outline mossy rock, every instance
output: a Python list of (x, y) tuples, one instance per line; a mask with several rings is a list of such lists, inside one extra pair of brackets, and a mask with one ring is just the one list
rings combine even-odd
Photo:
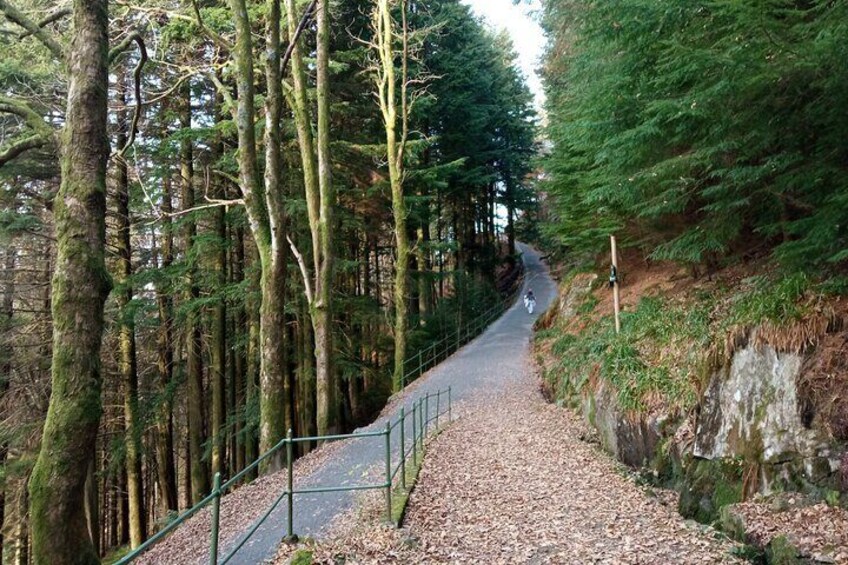
[(711, 523), (719, 519), (720, 508), (734, 503), (741, 502), (742, 494), (742, 480), (740, 467), (734, 462), (721, 460), (693, 460), (687, 469), (681, 488), (681, 494), (679, 504), (679, 511), (684, 517), (694, 519), (702, 523)]

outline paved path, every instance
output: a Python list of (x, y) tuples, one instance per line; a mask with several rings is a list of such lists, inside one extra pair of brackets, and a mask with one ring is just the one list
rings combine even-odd
[[(532, 288), (537, 298), (537, 309), (533, 315), (528, 314), (520, 300), (482, 334), (444, 362), (432, 370), (407, 395), (403, 403), (408, 411), (421, 396), (451, 387), (453, 402), (459, 403), (504, 387), (508, 381), (523, 373), (533, 322), (549, 306), (556, 294), (556, 286), (535, 250), (521, 245), (524, 256), (525, 272), (524, 290)], [(295, 482), (295, 489), (333, 485), (362, 484), (364, 475), (385, 464), (385, 445), (383, 437), (348, 440), (309, 475)], [(294, 532), (301, 536), (320, 537), (332, 520), (350, 509), (356, 503), (356, 492), (340, 492), (311, 495), (295, 495)], [(286, 505), (282, 504), (229, 562), (250, 565), (271, 559), (287, 529)], [(382, 418), (361, 431), (378, 431), (385, 428), (386, 420)], [(390, 416), (393, 421), (398, 417), (399, 406)], [(407, 445), (411, 445), (411, 430), (407, 429)], [(233, 544), (222, 545), (224, 556)]]

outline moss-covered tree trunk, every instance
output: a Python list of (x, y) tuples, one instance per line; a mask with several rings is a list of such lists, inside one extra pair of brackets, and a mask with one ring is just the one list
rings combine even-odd
[[(336, 201), (336, 194), (332, 182), (329, 139), (329, 3), (322, 0), (317, 3), (317, 139), (313, 139), (311, 117), (307, 95), (305, 68), (300, 44), (296, 41), (291, 56), (293, 91), (289, 99), (294, 115), (303, 167), (305, 192), (312, 244), (312, 260), (311, 274), (302, 257), (300, 263), (308, 300), (315, 344), (316, 404), (317, 434), (322, 435), (336, 433), (339, 424), (338, 387), (333, 366), (332, 313), (332, 291), (334, 267), (334, 235), (333, 212)], [(286, 0), (289, 38), (294, 40), (297, 23), (294, 0)]]
[[(265, 187), (259, 181), (256, 145), (254, 68), (251, 26), (245, 0), (229, 0), (235, 23), (236, 41), (232, 52), (238, 95), (235, 117), (239, 147), (238, 157), (240, 182), (248, 218), (258, 252), (261, 270), (259, 401), (260, 411), (260, 449), (269, 449), (285, 435), (286, 423), (291, 421), (290, 406), (286, 392), (286, 378), (284, 314), (286, 269), (285, 218), (285, 199), (281, 184), (280, 125), (282, 97), (280, 79), (280, 0), (268, 0), (267, 36), (272, 38), (268, 41), (266, 69), (268, 91), (266, 101), (266, 146), (266, 166)], [(272, 469), (280, 466), (282, 453), (269, 463)]]
[[(184, 298), (187, 304), (185, 324), (186, 364), (186, 378), (187, 382), (186, 405), (188, 425), (191, 485), (191, 501), (196, 504), (209, 493), (210, 487), (208, 467), (204, 455), (204, 445), (206, 438), (206, 405), (203, 388), (203, 365), (200, 316), (198, 310), (191, 303), (199, 298), (199, 288), (196, 275), (194, 249), (197, 232), (196, 223), (189, 212), (183, 220), (182, 233), (186, 266)], [(183, 134), (180, 144), (180, 177), (182, 208), (183, 212), (188, 212), (195, 207), (193, 149), (191, 140)], [(186, 81), (181, 89), (181, 97), (180, 126), (185, 134), (190, 128), (192, 115), (190, 83)]]
[[(385, 129), (389, 174), (391, 187), (396, 249), (394, 291), (394, 356), (393, 389), (398, 392), (403, 386), (408, 320), (409, 235), (407, 229), (407, 212), (404, 194), (404, 153), (407, 135), (408, 114), (407, 99), (407, 50), (406, 1), (400, 0), (403, 21), (403, 44), (400, 56), (402, 62), (400, 104), (398, 109), (397, 84), (395, 66), (396, 52), (394, 47), (395, 37), (395, 28), (389, 0), (378, 0), (374, 16), (374, 43), (378, 51), (379, 65), (376, 72), (377, 93)], [(401, 133), (397, 132), (400, 117)]]
[[(138, 384), (134, 310), (131, 304), (133, 293), (131, 279), (133, 271), (132, 266), (131, 225), (129, 205), (129, 180), (127, 160), (120, 155), (115, 159), (116, 169), (115, 198), (116, 202), (116, 230), (115, 249), (117, 257), (117, 269), (116, 273), (120, 360), (119, 364), (123, 390), (125, 437), (125, 462), (127, 477), (127, 491), (129, 511), (130, 546), (136, 549), (146, 538), (141, 451), (141, 433), (138, 400)], [(118, 114), (116, 147), (122, 148), (127, 144), (128, 126), (126, 87), (126, 77), (124, 72), (119, 72), (117, 79)]]
[(332, 290), (334, 267), (333, 235), (334, 227), (333, 213), (336, 201), (336, 193), (333, 185), (330, 149), (329, 25), (330, 17), (330, 0), (319, 0), (317, 11), (317, 135), (318, 181), (320, 197), (320, 207), (318, 229), (322, 259), (316, 281), (314, 309), (314, 326), (316, 354), (317, 408), (317, 430), (319, 435), (332, 434), (339, 432), (338, 384), (333, 363), (332, 315), (333, 311)]
[[(293, 428), (286, 350), (285, 298), (287, 269), (287, 255), (285, 199), (282, 179), (281, 128), (283, 101), (281, 74), (281, 28), (282, 20), (280, 0), (267, 0), (266, 24), (265, 75), (266, 80), (264, 141), (265, 149), (264, 192), (266, 200), (270, 245), (267, 269), (263, 272), (261, 318), (263, 359), (260, 386), (262, 391), (260, 409), (261, 420), (260, 437), (260, 450), (264, 452), (271, 449), (286, 433), (287, 429)], [(271, 460), (271, 467), (276, 470), (283, 465), (282, 450)]]
[(73, 6), (73, 38), (68, 54), (68, 97), (61, 143), (61, 186), (53, 204), (57, 251), (52, 287), (53, 350), (52, 363), (52, 391), (39, 454), (29, 483), (34, 562), (41, 564), (99, 563), (99, 559), (87, 530), (84, 495), (89, 466), (95, 455), (95, 442), (101, 414), (101, 390), (100, 349), (103, 325), (103, 307), (111, 286), (104, 259), (106, 192), (106, 165), (109, 153), (107, 130), (108, 55), (108, 0), (75, 0)]

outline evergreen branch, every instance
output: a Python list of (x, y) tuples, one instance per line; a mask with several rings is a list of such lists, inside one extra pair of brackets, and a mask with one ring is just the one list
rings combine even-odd
[(54, 39), (43, 30), (39, 25), (28, 18), (25, 14), (5, 0), (0, 0), (0, 9), (5, 15), (8, 20), (18, 25), (35, 37), (53, 53), (55, 57), (64, 61), (65, 55), (63, 47)]

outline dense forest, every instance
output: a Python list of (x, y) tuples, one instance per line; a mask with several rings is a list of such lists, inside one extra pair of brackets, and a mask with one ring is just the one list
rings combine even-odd
[[(173, 516), (208, 495), (212, 475), (232, 476), (292, 430), (299, 437), (338, 432), (366, 423), (404, 383), (404, 359), (500, 300), (498, 283), (515, 269), (515, 223), (533, 199), (529, 179), (536, 138), (532, 103), (508, 37), (489, 32), (459, 0), (71, 1), (0, 0), (0, 234), (2, 317), (0, 324), (0, 560), (3, 564), (95, 562), (121, 546), (137, 546)], [(817, 204), (828, 191), (792, 192), (800, 182), (788, 156), (774, 174), (787, 180), (774, 201), (788, 206), (787, 234), (799, 231), (810, 216), (792, 203)], [(845, 142), (811, 125), (809, 150), (833, 167), (817, 187), (836, 182), (840, 155), (817, 149), (816, 142)], [(816, 97), (835, 95), (839, 82), (823, 76)], [(799, 70), (786, 90), (817, 84)], [(827, 260), (840, 240), (814, 242)], [(790, 20), (800, 42), (816, 35)], [(828, 125), (844, 119), (843, 114), (821, 114)], [(569, 111), (590, 111), (587, 98)], [(265, 472), (279, 468), (280, 461), (269, 460)], [(770, 167), (759, 153), (749, 158)]]
[(744, 256), (768, 254), (784, 268), (826, 274), (844, 270), (848, 256), (848, 152), (845, 104), (848, 21), (848, 5), (830, 0), (743, 2), (717, 1), (699, 2), (618, 0), (607, 2), (548, 0), (544, 5), (543, 23), (551, 39), (544, 66), (550, 125), (547, 131), (553, 148), (545, 163), (547, 204), (544, 238), (552, 246), (577, 252), (602, 250), (608, 233), (618, 233), (630, 245), (641, 247), (651, 259), (676, 261), (691, 266), (694, 272), (708, 272)]

